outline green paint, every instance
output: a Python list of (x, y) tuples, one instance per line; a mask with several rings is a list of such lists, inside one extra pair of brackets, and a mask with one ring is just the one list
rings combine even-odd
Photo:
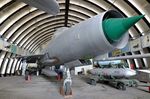
[(81, 58), (81, 59), (85, 60), (92, 59), (94, 57), (90, 55), (88, 55)]
[(104, 20), (102, 24), (103, 24), (103, 29), (106, 37), (110, 43), (112, 43), (116, 41), (120, 40), (121, 37), (127, 32), (130, 27), (131, 27), (137, 22), (145, 16), (143, 15), (139, 15), (141, 16), (137, 16), (126, 18), (112, 18)]
[(17, 47), (15, 45), (11, 45), (11, 51), (12, 53), (16, 53), (17, 51)]

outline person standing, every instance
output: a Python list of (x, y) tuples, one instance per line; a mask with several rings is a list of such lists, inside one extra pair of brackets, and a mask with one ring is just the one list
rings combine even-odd
[(22, 76), (25, 76), (25, 73), (27, 66), (26, 60), (24, 60), (22, 64)]

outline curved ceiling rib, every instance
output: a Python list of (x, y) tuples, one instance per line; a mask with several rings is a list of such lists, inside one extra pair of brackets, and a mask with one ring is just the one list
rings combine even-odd
[[(11, 34), (12, 36), (13, 32), (9, 33), (9, 36), (4, 38), (9, 38)], [(14, 27), (17, 27), (18, 25), (14, 25)], [(28, 12), (32, 13), (30, 8), (30, 11)], [(11, 28), (9, 28), (10, 30), (8, 32), (11, 31)], [(17, 22), (21, 22), (17, 20)], [(4, 36), (7, 35), (7, 33)], [(23, 11), (21, 11), (22, 13)], [(23, 18), (21, 18), (22, 20)], [(23, 8), (20, 8), (23, 9)], [(34, 8), (34, 9), (36, 9)], [(18, 3), (18, 2), (17, 2)], [(20, 3), (20, 2), (19, 3)], [(24, 3), (23, 3), (24, 4)], [(19, 5), (20, 5), (20, 4)]]
[(50, 35), (46, 35), (48, 36), (44, 36), (37, 42), (36, 42), (34, 46), (31, 47), (33, 48), (29, 47), (32, 49), (28, 50), (32, 52), (34, 48), (35, 49), (38, 45), (39, 47), (40, 43), (42, 43), (42, 42), (46, 40), (44, 39), (48, 39), (50, 40), (52, 39), (49, 39), (53, 37)]
[(1, 0), (0, 3), (0, 11), (2, 7), (7, 4), (12, 3), (12, 1), (10, 0)]
[(41, 42), (32, 49), (32, 50), (30, 51), (34, 53), (37, 49), (38, 48), (42, 45), (40, 44), (43, 44), (50, 41), (49, 37), (43, 40), (41, 41), (43, 42)]
[[(2, 9), (1, 10), (1, 17), (0, 24), (6, 20), (9, 18), (7, 17), (11, 17), (10, 16), (18, 11), (20, 11), (18, 10), (22, 8), (27, 5), (21, 2), (13, 2), (12, 4)], [(4, 0), (6, 1), (8, 0)]]
[(48, 39), (46, 39), (39, 44), (41, 46), (36, 46), (31, 52), (33, 53), (37, 50), (43, 45), (47, 44), (47, 42), (51, 41)]
[[(13, 41), (14, 41), (18, 44), (23, 38), (25, 36), (21, 36), (25, 33), (19, 33), (21, 35), (17, 35), (21, 37), (18, 42), (16, 39), (18, 38), (13, 39)], [(39, 21), (42, 21), (38, 19), (38, 17), (35, 19), (33, 20), (36, 21), (36, 22), (32, 22), (36, 24), (33, 25), (32, 26), (34, 26), (34, 28), (38, 26), (38, 24), (37, 23), (39, 23)], [(25, 29), (26, 28), (28, 27), (24, 27), (24, 29), (24, 30), (28, 31), (28, 29)], [(52, 16), (46, 16), (48, 17), (42, 18), (43, 19), (47, 18), (50, 17)], [(30, 27), (31, 29), (31, 25), (31, 24), (26, 25), (29, 26), (30, 25), (29, 29)], [(32, 20), (31, 19), (31, 21), (32, 21)], [(27, 24), (27, 23), (26, 22), (26, 24)], [(22, 32), (23, 32), (23, 31), (22, 30)], [(26, 33), (27, 33), (27, 32), (26, 31)], [(25, 35), (26, 35), (27, 34), (25, 34)]]
[[(32, 12), (33, 11), (37, 9), (32, 7), (26, 6), (24, 7), (26, 8), (21, 9), (21, 10), (14, 14), (10, 17), (9, 18), (8, 20), (7, 20), (1, 25), (0, 30), (0, 32), (1, 30), (0, 35), (3, 35), (7, 30), (8, 29), (16, 22), (17, 22), (17, 20), (21, 19), (23, 17), (28, 13)], [(23, 12), (23, 13), (22, 14), (22, 12)]]
[[(28, 49), (30, 48), (28, 48), (33, 42), (34, 44), (35, 39), (35, 37), (36, 39), (38, 34), (39, 36), (42, 35), (41, 31), (36, 32), (38, 33), (34, 33), (37, 35), (33, 35), (34, 37), (29, 40), (27, 40), (27, 41), (23, 47), (23, 48)], [(51, 25), (52, 27), (51, 23), (49, 27), (48, 25), (46, 28), (46, 30), (55, 30), (57, 28), (50, 28)], [(72, 20), (67, 20), (70, 22), (71, 21), (70, 25), (71, 23), (72, 25), (72, 22), (76, 23), (74, 22), (78, 23), (76, 21)], [(42, 28), (42, 30), (43, 30), (43, 29)], [(30, 44), (29, 45), (29, 43), (30, 43)]]
[[(29, 37), (31, 37), (37, 34), (41, 34), (43, 32), (40, 30), (47, 30), (51, 28), (52, 29), (54, 29), (50, 27), (53, 25), (62, 24), (63, 26), (64, 22), (64, 19), (58, 19), (60, 20), (54, 23), (53, 21), (51, 22), (52, 21), (44, 23), (43, 26), (46, 26), (46, 28), (44, 27), (40, 27), (40, 29), (36, 31), (33, 31), (36, 33), (34, 33)], [(26, 40), (27, 42), (20, 44), (20, 46), (26, 49), (27, 46), (31, 44), (28, 44), (28, 42), (32, 43), (32, 39), (36, 39), (34, 38), (27, 38)], [(55, 20), (54, 19), (54, 21), (55, 21)], [(49, 25), (50, 25), (50, 26), (49, 27)]]
[[(44, 18), (49, 18), (50, 16), (47, 15), (43, 15), (35, 18), (34, 20), (31, 20), (28, 22), (29, 23), (23, 24), (23, 26), (21, 28), (19, 28), (19, 30), (17, 32), (15, 32), (16, 36), (14, 35), (14, 38), (11, 40), (16, 43), (17, 41), (16, 39), (20, 38), (20, 37), (25, 37), (20, 35), (23, 35), (24, 33), (22, 33), (23, 31), (27, 31), (27, 29), (29, 27), (31, 28), (33, 23), (35, 23), (35, 22), (38, 23), (39, 21), (42, 21), (42, 19), (44, 19)], [(81, 18), (77, 17), (78, 19), (81, 19)], [(32, 25), (31, 22), (32, 22)], [(42, 17), (43, 16), (43, 18)], [(59, 15), (60, 16), (60, 15)], [(62, 15), (63, 16), (63, 15)], [(34, 25), (35, 25), (35, 24)], [(20, 36), (20, 37), (19, 37)], [(20, 40), (21, 41), (21, 40)], [(18, 41), (19, 42), (19, 41)]]
[(40, 35), (36, 35), (34, 39), (33, 38), (31, 42), (27, 42), (29, 43), (24, 47), (27, 49), (31, 49), (29, 47), (33, 45), (34, 45), (35, 42), (45, 35), (49, 35), (49, 33), (52, 37), (55, 31), (54, 27), (53, 29), (50, 29), (40, 33)]
[[(103, 4), (102, 3), (100, 4), (101, 3), (97, 4), (99, 3), (95, 0), (87, 0), (88, 5), (91, 4), (97, 8), (99, 8), (102, 12), (106, 11), (106, 10)], [(100, 5), (100, 6), (99, 7), (99, 5)]]
[(99, 9), (95, 6), (90, 3), (87, 2), (83, 0), (82, 1), (80, 0), (70, 0), (70, 6), (72, 4), (83, 7), (84, 8), (86, 8), (90, 11), (95, 12), (93, 13), (98, 14), (100, 11), (100, 9)]
[[(80, 6), (72, 4), (70, 4), (69, 12), (70, 14), (70, 11), (74, 11), (84, 14), (84, 15), (92, 17), (92, 16), (96, 15), (96, 13), (92, 11), (88, 10), (88, 8), (84, 8)], [(69, 16), (68, 15), (68, 17), (69, 17)]]
[[(50, 18), (47, 20), (43, 19), (45, 20), (42, 20), (43, 24), (41, 25), (39, 25), (39, 27), (44, 26), (44, 23), (49, 23), (49, 21), (52, 21), (50, 19), (54, 20), (51, 22), (52, 24), (52, 22), (55, 23), (55, 21), (62, 20), (64, 20), (58, 17), (57, 17), (54, 19), (55, 18)], [(25, 41), (31, 42), (30, 41), (29, 39), (31, 39), (35, 37), (30, 36), (32, 37), (29, 37), (31, 38), (27, 37), (30, 38)], [(33, 35), (36, 34), (38, 34), (34, 32), (34, 34), (33, 32), (32, 30)], [(71, 20), (75, 22), (77, 21), (75, 20)], [(41, 29), (42, 31), (44, 30), (42, 29)], [(22, 45), (24, 45), (23, 43)], [(56, 19), (56, 18), (57, 18), (58, 19)]]
[(33, 11), (33, 12), (28, 14), (19, 20), (14, 24), (12, 25), (14, 26), (12, 26), (5, 32), (4, 37), (8, 38), (8, 42), (9, 40), (14, 33), (20, 28), (24, 25), (23, 24), (29, 21), (33, 18), (44, 13), (44, 12), (37, 10)]
[[(32, 37), (36, 32), (38, 32), (44, 29), (45, 27), (47, 27), (48, 25), (52, 25), (52, 23), (51, 22), (49, 22), (50, 20), (45, 20), (38, 23), (38, 26), (37, 27), (32, 27), (32, 29), (30, 30), (30, 32), (26, 32), (26, 35), (23, 37), (23, 40), (21, 40), (18, 44), (22, 47), (26, 43), (26, 41), (28, 41), (28, 39), (30, 39), (30, 37)], [(52, 20), (56, 20), (54, 18), (51, 18)], [(63, 19), (62, 19), (63, 20)], [(64, 21), (63, 22), (64, 22)], [(47, 24), (46, 24), (47, 23)]]
[(36, 42), (37, 43), (33, 46), (32, 46), (30, 50), (28, 50), (32, 52), (32, 48), (33, 50), (36, 46), (37, 45), (38, 47), (40, 43), (46, 39), (50, 38), (48, 39), (50, 40), (52, 36), (51, 35), (47, 36), (49, 35), (46, 35), (42, 37)]
[[(40, 21), (40, 22), (44, 23), (45, 22), (49, 22), (51, 20), (49, 19), (53, 19), (49, 17), (47, 18), (46, 18)], [(55, 21), (57, 18), (57, 21), (60, 17), (64, 17), (62, 16), (64, 15), (57, 17), (55, 17)], [(37, 21), (39, 27), (39, 25), (40, 25)], [(30, 28), (32, 27), (31, 25)], [(32, 38), (31, 36), (30, 39)], [(79, 17), (79, 19), (80, 19), (80, 18)], [(35, 26), (36, 26), (36, 25), (35, 24)], [(43, 30), (43, 29), (42, 28), (42, 30)]]
[(17, 43), (17, 44), (21, 42), (21, 40), (22, 42), (24, 38), (27, 34), (28, 36), (29, 31), (30, 32), (41, 25), (41, 24), (45, 22), (41, 22), (44, 20), (53, 16), (43, 15), (39, 17), (38, 17), (35, 19), (31, 20), (32, 22), (33, 23), (28, 22), (27, 24), (26, 22), (26, 27), (24, 27), (24, 31), (21, 32), (19, 36), (19, 39), (14, 41)]
[(15, 43), (19, 42), (19, 41), (21, 38), (22, 37), (26, 34), (23, 33), (28, 30), (31, 26), (44, 19), (50, 17), (48, 14), (44, 13), (45, 14), (42, 14), (36, 17), (30, 21), (29, 21), (24, 24), (23, 25), (23, 26), (16, 31), (13, 35), (11, 40), (9, 40)]
[[(45, 33), (40, 36), (42, 37), (39, 37), (35, 38), (35, 41), (31, 43), (30, 42), (30, 46), (29, 44), (27, 49), (30, 51), (33, 47), (34, 46), (38, 43), (36, 42), (40, 42), (41, 39), (43, 39), (48, 36), (52, 37), (54, 32), (54, 29), (53, 31), (49, 31), (46, 33), (45, 31)], [(49, 39), (51, 39), (50, 37)]]
[[(39, 33), (35, 33), (36, 35), (34, 35), (34, 37), (32, 39), (30, 39), (30, 41), (28, 41), (28, 43), (26, 43), (26, 45), (25, 44), (23, 48), (27, 49), (27, 50), (30, 49), (31, 45), (34, 45), (35, 41), (37, 41), (37, 39), (38, 39), (43, 36), (44, 33), (46, 35), (47, 33), (46, 32), (50, 30), (54, 32), (55, 28), (50, 29), (48, 28), (49, 29), (43, 32), (40, 31)], [(72, 22), (73, 21), (74, 22), (74, 20), (68, 20), (70, 22), (71, 21)], [(77, 23), (77, 22), (76, 22)], [(60, 28), (60, 27), (59, 27)], [(45, 33), (46, 33), (46, 34)], [(30, 43), (30, 44), (29, 44)]]
[[(34, 40), (38, 34), (39, 37), (42, 31), (43, 32), (43, 33), (48, 30), (58, 29), (56, 28), (51, 28), (50, 29), (51, 23), (49, 27), (48, 25), (47, 28), (40, 29), (42, 30), (40, 31), (39, 31), (33, 34), (34, 35), (30, 37), (30, 39), (26, 40), (29, 42), (25, 42), (27, 43), (23, 46), (25, 46), (24, 49), (25, 47), (26, 49), (26, 45), (30, 45), (28, 43), (34, 42), (36, 40)], [(70, 20), (71, 19), (67, 20), (70, 22), (70, 21), (74, 23), (78, 23), (80, 21)], [(54, 21), (56, 21), (55, 19)], [(48, 20), (47, 22), (49, 22)], [(57, 20), (58, 20), (58, 19), (57, 18)], [(61, 18), (61, 20), (62, 20), (62, 19)], [(59, 28), (59, 27), (58, 26), (58, 28)]]
[[(58, 16), (60, 16), (59, 14)], [(53, 16), (52, 18), (54, 18)], [(21, 41), (23, 41), (22, 39)], [(75, 12), (75, 11), (74, 10), (74, 12)], [(22, 44), (21, 45), (22, 47)]]
[[(34, 18), (30, 20), (24, 24), (23, 24), (21, 28), (18, 29), (23, 30), (25, 30), (23, 31), (27, 30), (27, 28), (31, 27), (29, 28), (33, 27), (34, 28), (38, 27), (39, 23), (38, 25), (39, 22), (44, 20), (50, 17), (51, 16), (43, 15), (46, 13), (43, 14), (42, 12), (39, 16), (38, 14), (38, 19), (37, 16)], [(18, 36), (23, 35), (23, 33), (18, 33)], [(41, 17), (42, 14), (43, 17)], [(15, 41), (15, 39), (12, 40)]]
[[(39, 42), (40, 40), (34, 43), (34, 44), (32, 44), (32, 46), (30, 46), (28, 50), (30, 50), (31, 52), (34, 52), (35, 49), (38, 47), (40, 47), (41, 43), (43, 43), (43, 42)], [(47, 40), (48, 42), (49, 40)], [(68, 23), (69, 24), (69, 23)], [(45, 43), (45, 42), (44, 43)]]

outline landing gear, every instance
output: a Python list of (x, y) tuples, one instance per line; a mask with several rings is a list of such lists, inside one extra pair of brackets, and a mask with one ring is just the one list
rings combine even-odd
[(72, 82), (69, 69), (67, 71), (67, 75), (65, 76), (67, 76), (63, 83), (63, 85), (60, 89), (60, 93), (65, 96), (72, 95), (72, 89), (71, 88)]
[(71, 87), (70, 82), (66, 82), (64, 86), (63, 87), (64, 91), (64, 95), (72, 95), (72, 91)]
[(117, 89), (122, 90), (126, 90), (126, 85), (124, 83), (120, 82), (117, 84)]
[(93, 79), (92, 80), (91, 78), (89, 83), (92, 85), (96, 85), (97, 81)]
[(132, 80), (130, 81), (128, 86), (131, 87), (138, 87), (138, 81), (136, 80)]

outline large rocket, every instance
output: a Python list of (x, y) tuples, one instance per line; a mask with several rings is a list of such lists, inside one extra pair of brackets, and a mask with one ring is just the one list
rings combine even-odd
[[(75, 25), (70, 28), (67, 28), (61, 31), (59, 31), (59, 35), (57, 35), (50, 41), (49, 42), (47, 48), (45, 48), (44, 52), (45, 53), (39, 56), (38, 57), (38, 61), (44, 65), (57, 65), (62, 64), (79, 59), (96, 57), (97, 56), (107, 53), (115, 49), (116, 48), (120, 49), (124, 47), (125, 47), (128, 42), (128, 37), (129, 39), (128, 33), (128, 29), (131, 27), (142, 18), (144, 17), (143, 15), (126, 18), (122, 17), (124, 16), (118, 12), (114, 10), (110, 10), (105, 12), (104, 12), (86, 20)], [(30, 59), (33, 57), (29, 55)]]

